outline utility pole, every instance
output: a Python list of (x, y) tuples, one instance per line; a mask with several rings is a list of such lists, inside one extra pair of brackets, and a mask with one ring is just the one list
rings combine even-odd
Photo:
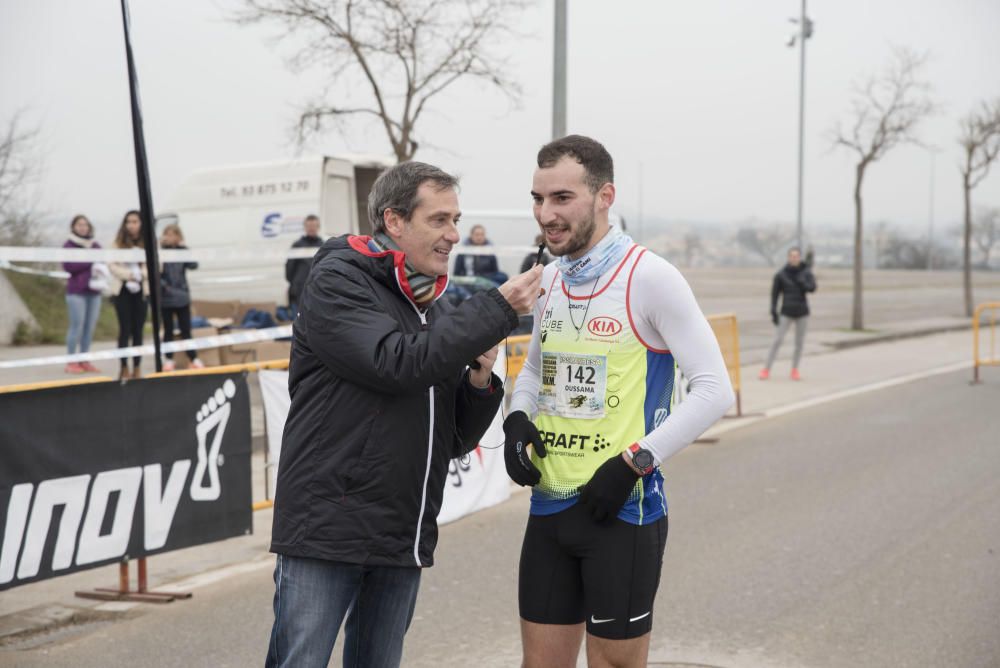
[(567, 132), (567, 11), (567, 0), (555, 0), (554, 43), (553, 72), (553, 97), (552, 138), (556, 139), (565, 136)]
[(638, 227), (636, 239), (641, 242), (643, 238), (644, 213), (643, 182), (643, 162), (639, 160), (638, 167)]
[(812, 36), (813, 28), (812, 21), (806, 16), (806, 0), (801, 0), (801, 13), (799, 19), (790, 19), (794, 23), (798, 23), (799, 32), (791, 38), (787, 45), (793, 48), (798, 41), (800, 52), (799, 103), (798, 167), (797, 206), (796, 227), (797, 244), (801, 251), (803, 244), (803, 183), (804, 161), (804, 117), (805, 95), (805, 64), (806, 40)]

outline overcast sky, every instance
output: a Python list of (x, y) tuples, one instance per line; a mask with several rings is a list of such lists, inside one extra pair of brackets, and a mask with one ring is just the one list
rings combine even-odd
[[(785, 45), (800, 4), (791, 0), (677, 2), (673, 0), (571, 0), (569, 15), (569, 131), (592, 135), (606, 145), (615, 159), (619, 211), (632, 220), (638, 213), (640, 164), (644, 216), (672, 221), (734, 222), (754, 217), (762, 221), (794, 221), (797, 138), (798, 53)], [(295, 151), (288, 138), (297, 105), (321, 89), (322, 72), (291, 73), (284, 61), (294, 44), (273, 41), (277, 28), (239, 26), (225, 20), (235, 1), (131, 0), (132, 25), (156, 203), (164, 201), (188, 172), (199, 167), (288, 157)], [(944, 111), (921, 127), (923, 140), (937, 146), (935, 208), (939, 230), (961, 219), (957, 121), (979, 100), (1000, 95), (1000, 2), (993, 0), (814, 0), (809, 7), (816, 29), (807, 51), (805, 223), (849, 223), (852, 219), (853, 155), (830, 147), (826, 131), (849, 110), (850, 83), (884, 66), (893, 44), (931, 52), (925, 75)], [(110, 235), (124, 211), (137, 203), (119, 2), (111, 0), (0, 0), (0, 121), (20, 108), (39, 129), (45, 171), (37, 192), (41, 211), (59, 221), (81, 211), (99, 223), (101, 237)], [(423, 138), (442, 148), (422, 150), (417, 157), (463, 175), (463, 208), (528, 208), (534, 153), (550, 137), (552, 1), (541, 0), (518, 20), (523, 36), (501, 47), (525, 92), (520, 107), (512, 108), (503, 97), (475, 84), (459, 85), (441, 96), (420, 129)], [(866, 219), (908, 225), (915, 235), (927, 228), (931, 155), (926, 149), (904, 145), (870, 168), (865, 185)], [(353, 124), (349, 139), (333, 131), (311, 144), (309, 152), (335, 154), (339, 152), (391, 153), (377, 125)], [(1000, 166), (973, 194), (977, 204), (1000, 206)]]

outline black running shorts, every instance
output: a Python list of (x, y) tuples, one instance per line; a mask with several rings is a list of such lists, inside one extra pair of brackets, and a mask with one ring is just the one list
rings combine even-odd
[(530, 515), (524, 537), (519, 567), (519, 609), (521, 618), (529, 622), (561, 625), (586, 623), (588, 633), (606, 639), (627, 639), (642, 636), (651, 630), (653, 605), (659, 581), (668, 528), (666, 516), (646, 526), (633, 525), (617, 519), (609, 526), (596, 524), (582, 505), (576, 505), (552, 515)]

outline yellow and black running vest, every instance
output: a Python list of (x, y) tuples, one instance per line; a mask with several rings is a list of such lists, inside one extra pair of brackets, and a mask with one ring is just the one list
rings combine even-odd
[[(536, 424), (548, 452), (544, 459), (532, 453), (532, 460), (541, 472), (541, 482), (533, 488), (530, 513), (538, 515), (553, 514), (576, 504), (580, 488), (609, 457), (619, 454), (661, 424), (670, 413), (674, 386), (675, 363), (670, 351), (651, 348), (636, 331), (629, 294), (634, 272), (646, 249), (634, 244), (619, 264), (598, 279), (592, 290), (565, 285), (558, 270), (547, 289), (540, 322), (541, 356), (541, 377)], [(632, 524), (647, 524), (667, 514), (662, 475), (658, 467), (640, 480), (618, 517)]]

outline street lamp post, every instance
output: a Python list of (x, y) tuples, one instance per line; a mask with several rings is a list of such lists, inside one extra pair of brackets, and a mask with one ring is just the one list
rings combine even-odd
[(566, 135), (567, 119), (567, 0), (555, 0), (553, 76), (553, 99), (552, 138), (557, 139)]
[(928, 207), (928, 224), (929, 228), (928, 235), (927, 264), (927, 271), (933, 270), (934, 248), (933, 238), (934, 232), (934, 216), (935, 158), (937, 151), (933, 146), (928, 149), (930, 156), (930, 169), (929, 184)]
[(805, 54), (806, 40), (812, 36), (813, 30), (813, 24), (806, 14), (806, 0), (801, 0), (801, 13), (799, 19), (791, 19), (792, 23), (798, 23), (799, 30), (797, 34), (793, 35), (788, 43), (788, 47), (794, 47), (797, 41), (800, 49), (799, 112), (798, 154), (798, 173), (796, 231), (797, 244), (801, 250), (803, 246), (803, 200), (804, 124), (805, 82)]

